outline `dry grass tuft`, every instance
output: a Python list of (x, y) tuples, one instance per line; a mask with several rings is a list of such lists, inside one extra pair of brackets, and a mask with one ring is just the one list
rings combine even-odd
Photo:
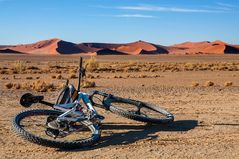
[(47, 82), (39, 80), (34, 82), (33, 82), (32, 86), (31, 84), (33, 90), (37, 91), (38, 92), (42, 92), (53, 91), (57, 88), (53, 85), (55, 84), (49, 83), (45, 83)]
[(195, 82), (192, 82), (191, 86), (194, 87), (198, 87), (199, 85), (199, 83), (194, 81)]
[(14, 89), (20, 89), (21, 87), (22, 86), (18, 83), (16, 83), (12, 86), (14, 86)]
[(13, 66), (13, 73), (19, 74), (20, 73), (21, 73), (26, 70), (26, 62), (25, 61), (21, 61), (19, 60), (15, 62)]
[(3, 77), (0, 79), (4, 80), (8, 80), (10, 78), (6, 77)]
[(214, 82), (210, 81), (206, 81), (205, 84), (206, 87), (214, 86)]
[(86, 71), (93, 72), (96, 70), (97, 70), (98, 66), (99, 68), (99, 63), (97, 62), (95, 57), (93, 56), (91, 56), (91, 58), (85, 61), (85, 65)]
[(56, 79), (63, 79), (62, 75), (60, 74), (59, 73), (56, 77)]
[(141, 78), (147, 78), (149, 76), (145, 75), (142, 74), (137, 77)]
[(32, 70), (41, 70), (37, 67), (33, 66), (29, 66), (28, 68), (27, 66), (27, 69)]
[(118, 76), (114, 75), (116, 76), (113, 76), (113, 78), (124, 78), (120, 75)]
[(76, 79), (78, 77), (74, 74), (71, 74), (69, 77), (69, 79)]
[(75, 74), (78, 72), (77, 69), (72, 69), (68, 71), (70, 72), (68, 73)]
[(88, 74), (87, 77), (87, 78), (94, 79), (95, 78), (92, 74)]
[(6, 83), (5, 86), (7, 89), (11, 89), (13, 87), (13, 83), (9, 82), (11, 83)]
[(7, 70), (2, 70), (1, 69), (0, 74), (9, 74)]
[(52, 79), (56, 79), (56, 75), (52, 75), (51, 77)]
[(94, 81), (90, 81), (84, 80), (82, 83), (82, 88), (91, 88), (96, 86), (95, 82)]
[(29, 77), (31, 76), (25, 78), (28, 80), (32, 80), (33, 78), (34, 77)]
[(233, 84), (233, 82), (229, 81), (225, 82), (224, 85), (226, 87), (234, 85)]

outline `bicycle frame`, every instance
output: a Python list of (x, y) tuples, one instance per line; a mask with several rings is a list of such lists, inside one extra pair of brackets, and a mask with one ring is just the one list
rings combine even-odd
[[(63, 104), (57, 104), (53, 106), (53, 108), (61, 111), (64, 112), (64, 113), (57, 117), (57, 120), (60, 121), (71, 121), (76, 122), (78, 121), (89, 120), (93, 118), (97, 115), (98, 115), (97, 111), (96, 111), (91, 102), (88, 94), (87, 93), (79, 92), (78, 91), (78, 96), (77, 101), (76, 99), (73, 103)], [(81, 99), (82, 100), (85, 107), (87, 107), (87, 112), (84, 112), (83, 107), (80, 103)], [(69, 116), (71, 117), (66, 117)]]

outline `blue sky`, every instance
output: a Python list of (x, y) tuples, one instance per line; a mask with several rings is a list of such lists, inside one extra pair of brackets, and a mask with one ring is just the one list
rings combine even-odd
[(0, 44), (7, 44), (30, 43), (35, 41), (57, 37), (58, 38), (73, 42), (112, 42), (116, 43), (137, 41), (138, 40), (143, 40), (159, 44), (168, 45), (188, 41), (202, 41), (207, 40), (211, 41), (219, 39), (230, 43), (239, 44), (239, 0), (147, 0), (0, 0)]

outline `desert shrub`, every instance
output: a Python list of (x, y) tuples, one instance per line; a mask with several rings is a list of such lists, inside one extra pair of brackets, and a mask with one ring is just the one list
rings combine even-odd
[(37, 67), (33, 66), (29, 66), (28, 68), (27, 66), (27, 69), (32, 70), (41, 70)]
[(70, 72), (68, 73), (75, 74), (77, 73), (77, 69), (72, 69), (68, 71)]
[(194, 87), (195, 87), (199, 86), (199, 83), (194, 81), (195, 82), (192, 82), (191, 86)]
[(206, 87), (214, 86), (214, 82), (210, 81), (206, 81), (205, 84)]
[(25, 61), (21, 61), (20, 60), (16, 61), (13, 65), (13, 73), (21, 73), (26, 70), (26, 62)]
[(184, 65), (184, 69), (188, 71), (190, 71), (194, 70), (197, 66), (197, 64), (191, 63), (187, 63)]
[(10, 78), (6, 77), (3, 77), (0, 79), (4, 80), (8, 80)]
[(0, 74), (9, 74), (7, 70), (2, 70), (1, 69)]
[(225, 82), (224, 85), (226, 87), (234, 85), (233, 84), (233, 82), (229, 81)]
[(56, 75), (52, 75), (51, 77), (52, 79), (56, 79)]
[(54, 65), (52, 66), (48, 66), (52, 69), (59, 69), (66, 68), (58, 65)]
[(89, 81), (86, 80), (82, 81), (82, 88), (89, 88), (97, 86), (96, 85), (94, 81)]
[(147, 78), (149, 76), (145, 75), (142, 75), (144, 74), (137, 76), (140, 78)]
[(87, 78), (94, 79), (95, 78), (92, 74), (88, 74), (87, 77)]
[(68, 77), (71, 79), (76, 79), (78, 77), (74, 74), (72, 74)]
[(153, 67), (155, 68), (151, 68), (150, 71), (151, 72), (155, 72), (159, 70), (160, 69)]
[(55, 70), (56, 73), (61, 74), (63, 72), (60, 70)]
[(119, 76), (115, 76), (112, 78), (124, 78), (120, 75)]
[(34, 82), (33, 82), (32, 86), (31, 84), (33, 90), (37, 91), (38, 92), (46, 92), (50, 90), (51, 91), (55, 90), (57, 88), (51, 83), (47, 83), (44, 81), (39, 80)]
[(13, 85), (15, 89), (20, 89), (21, 87), (22, 86), (18, 83), (16, 83)]
[(101, 78), (100, 75), (97, 75), (96, 78), (99, 78), (97, 79)]
[(25, 78), (28, 80), (32, 80), (33, 78), (34, 77), (29, 77), (31, 76)]
[(7, 89), (11, 89), (13, 87), (13, 83), (9, 82), (11, 83), (6, 83), (5, 86)]
[(63, 79), (62, 75), (60, 74), (59, 73), (56, 77), (56, 79)]
[(99, 64), (96, 60), (94, 56), (91, 56), (91, 58), (85, 61), (85, 65), (86, 71), (92, 72), (96, 70), (99, 66)]

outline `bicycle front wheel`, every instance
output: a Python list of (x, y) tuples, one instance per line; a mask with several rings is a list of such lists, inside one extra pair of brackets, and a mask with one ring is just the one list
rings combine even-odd
[(114, 99), (111, 101), (110, 108), (109, 106), (110, 111), (116, 114), (120, 115), (124, 117), (138, 121), (150, 123), (160, 124), (164, 124), (168, 123), (173, 122), (174, 118), (173, 114), (158, 106), (148, 103), (140, 101), (133, 100), (131, 99), (127, 99), (119, 97), (115, 97), (114, 95)]

